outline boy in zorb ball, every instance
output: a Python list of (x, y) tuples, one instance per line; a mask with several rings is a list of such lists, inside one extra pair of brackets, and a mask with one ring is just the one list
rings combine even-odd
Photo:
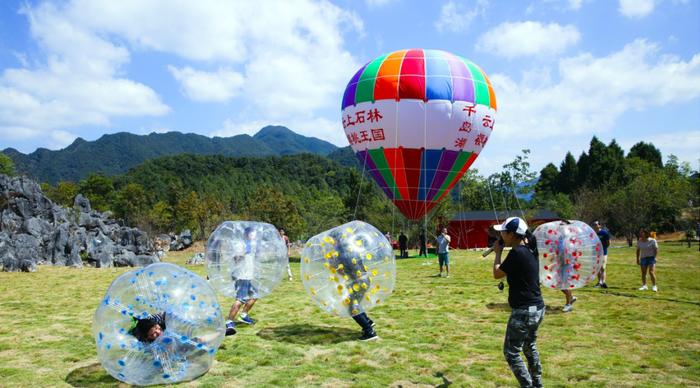
[(198, 275), (170, 263), (155, 263), (144, 268), (126, 272), (113, 281), (95, 312), (93, 327), (98, 356), (102, 365), (110, 375), (124, 382), (137, 385), (170, 384), (194, 379), (207, 372), (213, 362), (215, 354), (224, 337), (224, 323), (214, 290)]
[(236, 298), (230, 310), (226, 324), (226, 335), (235, 334), (235, 321), (251, 325), (257, 322), (248, 314), (258, 299), (268, 295), (281, 280), (288, 265), (287, 246), (276, 228), (272, 224), (246, 221), (226, 221), (217, 227), (208, 239), (205, 258), (210, 282), (217, 291), (226, 296)]
[(388, 240), (373, 226), (360, 221), (353, 221), (310, 238), (301, 254), (301, 273), (304, 285), (314, 301), (325, 311), (341, 317), (352, 317), (362, 329), (361, 340), (373, 340), (378, 338), (374, 328), (374, 323), (367, 315), (366, 311), (383, 301), (391, 295), (395, 282), (395, 262), (392, 248)]

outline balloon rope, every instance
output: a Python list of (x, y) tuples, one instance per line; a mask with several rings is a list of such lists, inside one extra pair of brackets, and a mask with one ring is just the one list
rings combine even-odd
[(491, 181), (488, 177), (487, 179), (487, 186), (489, 191), (489, 195), (492, 206), (492, 208), (494, 212), (494, 216), (498, 224), (500, 221), (496, 210), (495, 203), (493, 199), (491, 188)]
[[(398, 124), (399, 110), (399, 102), (397, 99), (396, 104), (395, 129), (394, 159), (394, 167), (396, 168), (397, 164), (398, 152), (398, 133), (400, 129)], [(394, 186), (392, 194), (393, 199), (397, 199), (396, 198), (398, 192), (397, 181), (398, 176), (401, 172), (396, 169), (397, 174), (394, 178)], [(392, 236), (395, 235), (395, 214), (396, 204), (392, 208), (392, 228), (391, 230)], [(397, 82), (397, 92), (399, 86)], [(390, 245), (392, 242), (390, 240)]]
[(363, 160), (363, 166), (360, 183), (359, 185), (358, 192), (355, 209), (353, 215), (353, 221), (354, 219), (355, 221), (357, 212), (359, 205), (361, 191), (365, 175), (366, 163), (367, 159), (369, 156), (369, 151), (370, 150), (366, 149), (365, 154), (365, 156)]
[(521, 216), (524, 221), (525, 218), (525, 214), (520, 204), (517, 194), (517, 192), (512, 180), (511, 181), (511, 185), (516, 202), (519, 210), (520, 210)]

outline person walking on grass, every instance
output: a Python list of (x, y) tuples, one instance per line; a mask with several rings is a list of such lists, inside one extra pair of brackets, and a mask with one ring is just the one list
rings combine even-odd
[[(508, 302), (512, 310), (507, 326), (503, 348), (503, 353), (513, 373), (522, 387), (542, 387), (542, 368), (536, 342), (538, 329), (542, 322), (545, 314), (545, 306), (541, 293), (539, 282), (539, 264), (537, 246), (534, 236), (527, 230), (527, 224), (521, 218), (512, 217), (505, 220), (503, 224), (494, 226), (495, 230), (500, 232), (502, 241), (498, 239), (494, 244), (495, 257), (493, 264), (493, 275), (496, 280), (506, 277), (509, 287)], [(511, 248), (505, 260), (501, 262), (504, 245)], [(521, 356), (519, 352), (523, 352), (527, 360), (527, 368)]]
[(398, 239), (400, 251), (400, 257), (403, 258), (408, 258), (408, 239), (406, 235), (401, 231)]
[(593, 224), (593, 227), (597, 234), (601, 242), (603, 250), (603, 260), (601, 268), (598, 274), (598, 282), (595, 287), (608, 288), (606, 281), (606, 268), (608, 257), (608, 248), (610, 244), (610, 235), (608, 231), (602, 228), (599, 221), (595, 221)]
[(449, 246), (451, 239), (450, 235), (447, 232), (447, 228), (443, 227), (441, 233), (437, 238), (439, 267), (439, 277), (442, 277), (443, 269), (444, 265), (446, 272), (446, 277), (449, 277)]
[(419, 252), (418, 256), (423, 256), (427, 259), (427, 241), (426, 236), (424, 231), (421, 231), (420, 235), (419, 236)]
[(641, 269), (642, 286), (638, 289), (641, 291), (648, 290), (648, 288), (646, 280), (647, 272), (649, 272), (652, 284), (652, 291), (657, 293), (657, 281), (655, 269), (656, 263), (656, 258), (658, 254), (658, 245), (656, 240), (652, 238), (648, 230), (643, 227), (640, 231), (640, 236), (637, 243), (636, 260)]
[(291, 246), (290, 240), (286, 234), (285, 229), (281, 228), (280, 227), (279, 232), (285, 244), (287, 251), (287, 256), (288, 260), (287, 265), (288, 280), (291, 281), (293, 280), (292, 274), (289, 261), (289, 253)]
[(254, 276), (255, 268), (254, 262), (256, 252), (255, 231), (252, 227), (247, 227), (244, 232), (244, 242), (245, 252), (242, 256), (238, 256), (233, 259), (236, 261), (235, 272), (231, 274), (232, 279), (235, 283), (236, 295), (236, 300), (230, 309), (226, 325), (227, 332), (235, 329), (235, 322), (240, 310), (240, 317), (238, 317), (238, 322), (253, 325), (257, 321), (248, 315), (256, 302), (258, 293), (252, 282)]

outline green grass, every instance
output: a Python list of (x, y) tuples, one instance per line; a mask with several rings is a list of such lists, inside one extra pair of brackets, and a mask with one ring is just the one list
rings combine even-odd
[[(501, 349), (508, 314), (507, 293), (498, 291), (496, 281), (490, 279), (491, 257), (482, 260), (480, 252), (452, 251), (452, 277), (436, 279), (436, 259), (415, 258), (398, 261), (397, 288), (387, 304), (370, 312), (382, 339), (369, 343), (358, 343), (359, 329), (352, 320), (332, 317), (312, 304), (297, 275), (292, 283), (285, 280), (270, 296), (258, 302), (252, 314), (260, 322), (252, 327), (241, 327), (238, 334), (225, 340), (209, 373), (185, 386), (402, 386), (515, 386), (515, 380), (504, 360)], [(540, 330), (538, 343), (543, 362), (546, 386), (700, 386), (700, 256), (695, 245), (690, 250), (678, 243), (661, 244), (658, 269), (660, 293), (636, 291), (641, 279), (632, 248), (611, 248), (607, 291), (588, 287), (574, 292), (579, 298), (572, 313), (560, 313), (564, 298), (561, 292), (543, 291), (548, 310)], [(119, 384), (99, 366), (90, 327), (94, 311), (113, 278), (130, 269), (75, 269), (41, 266), (36, 273), (0, 273), (0, 386), (114, 386)], [(183, 265), (190, 254), (171, 253), (167, 261)], [(203, 266), (185, 266), (202, 275)], [(226, 308), (233, 301), (221, 299)], [(298, 263), (292, 263), (293, 270), (298, 274)]]

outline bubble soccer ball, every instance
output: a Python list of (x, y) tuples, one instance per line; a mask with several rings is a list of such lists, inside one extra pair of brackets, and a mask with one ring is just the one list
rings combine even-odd
[(272, 225), (267, 223), (243, 221), (226, 221), (216, 228), (207, 241), (205, 260), (210, 283), (217, 291), (226, 296), (244, 300), (251, 298), (257, 299), (268, 295), (280, 281), (283, 277), (289, 262), (287, 246), (276, 228)]
[(311, 297), (322, 309), (332, 314), (343, 317), (350, 317), (360, 314), (385, 301), (391, 294), (395, 285), (396, 269), (394, 255), (390, 242), (372, 225), (359, 221), (353, 221), (319, 234), (309, 239), (301, 254), (301, 274), (304, 286)]
[(588, 225), (580, 221), (554, 221), (543, 224), (536, 228), (534, 234), (536, 238), (540, 257), (540, 281), (544, 286), (554, 289), (573, 289), (582, 287), (597, 275), (603, 263), (602, 258), (602, 245), (595, 231)]
[[(110, 375), (126, 383), (139, 385), (168, 384), (194, 379), (207, 372), (225, 335), (224, 322), (215, 292), (203, 278), (183, 268), (167, 263), (156, 263), (143, 268), (125, 273), (112, 282), (94, 315), (93, 330), (100, 362)], [(157, 314), (165, 314), (163, 334), (150, 343), (139, 341), (131, 332), (136, 319), (143, 319)]]

